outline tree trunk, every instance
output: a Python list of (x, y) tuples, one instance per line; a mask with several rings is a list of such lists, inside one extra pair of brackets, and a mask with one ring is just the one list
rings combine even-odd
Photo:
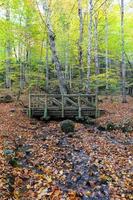
[(80, 24), (79, 31), (80, 33), (78, 45), (79, 51), (79, 63), (80, 77), (80, 86), (82, 89), (83, 81), (83, 51), (82, 47), (83, 37), (83, 20), (82, 5), (82, 0), (78, 0), (78, 12)]
[(109, 79), (108, 75), (109, 67), (108, 52), (108, 22), (107, 13), (105, 10), (105, 46), (106, 44), (105, 56), (106, 70), (106, 95), (108, 95), (109, 86), (108, 79)]
[(88, 37), (88, 64), (87, 79), (87, 93), (90, 93), (90, 80), (91, 66), (91, 56), (92, 42), (92, 17), (93, 5), (92, 0), (89, 0), (89, 10), (90, 18), (89, 22)]
[(49, 48), (48, 37), (47, 35), (46, 48), (46, 86), (45, 84), (46, 91), (48, 91), (49, 81)]
[(68, 81), (68, 46), (66, 46), (65, 59), (65, 80)]
[[(99, 74), (99, 66), (98, 51), (98, 32), (97, 28), (98, 24), (98, 18), (99, 17), (95, 16), (94, 25), (94, 31), (95, 45), (94, 52), (95, 50), (95, 72), (96, 76)], [(98, 94), (98, 81), (96, 77), (96, 94), (97, 96)]]
[(127, 102), (126, 95), (126, 71), (125, 60), (124, 49), (125, 45), (124, 36), (124, 0), (121, 0), (121, 36), (122, 52), (122, 60), (121, 64), (122, 80), (122, 102), (125, 103)]
[(20, 89), (23, 90), (25, 86), (25, 68), (24, 63), (20, 61)]
[(59, 85), (61, 94), (66, 94), (68, 93), (66, 84), (62, 71), (62, 67), (58, 57), (57, 52), (55, 41), (55, 33), (53, 31), (52, 25), (50, 19), (50, 13), (47, 0), (45, 0), (44, 3), (43, 9), (44, 9), (46, 17), (46, 25), (48, 33), (49, 38), (50, 46), (52, 53), (53, 58), (55, 66), (56, 66), (57, 76), (59, 81)]
[[(10, 73), (10, 69), (11, 61), (10, 63), (11, 53), (11, 46), (10, 39), (7, 39), (6, 46), (6, 67), (5, 82), (6, 88), (11, 88), (11, 84)], [(6, 19), (8, 23), (10, 23), (10, 12), (9, 8), (6, 8)], [(9, 30), (8, 30), (9, 32), (11, 31)], [(9, 24), (7, 25), (9, 26)]]

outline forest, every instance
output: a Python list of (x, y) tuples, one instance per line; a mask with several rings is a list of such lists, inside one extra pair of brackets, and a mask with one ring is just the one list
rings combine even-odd
[(133, 165), (133, 47), (133, 0), (0, 0), (0, 200), (133, 200), (133, 185), (132, 181)]

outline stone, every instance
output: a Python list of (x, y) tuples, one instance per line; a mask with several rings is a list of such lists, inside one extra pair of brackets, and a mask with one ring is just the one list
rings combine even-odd
[(75, 127), (75, 125), (73, 121), (71, 120), (65, 120), (61, 122), (60, 125), (62, 131), (67, 134), (70, 133), (74, 133)]
[(0, 103), (8, 103), (13, 102), (13, 99), (11, 95), (4, 95), (6, 96), (1, 96), (0, 99)]
[(5, 149), (4, 151), (4, 155), (8, 156), (9, 155), (13, 155), (15, 152), (14, 151), (9, 149)]

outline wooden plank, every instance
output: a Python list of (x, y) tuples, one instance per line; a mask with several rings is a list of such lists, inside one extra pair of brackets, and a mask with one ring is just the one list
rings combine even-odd
[(29, 94), (29, 108), (28, 113), (30, 119), (32, 117), (31, 104), (31, 96)]
[[(56, 117), (56, 118), (60, 117), (61, 119), (62, 115), (62, 112), (58, 111), (56, 111), (56, 112), (51, 110), (50, 112), (48, 109), (48, 115), (51, 117)], [(77, 117), (77, 112), (75, 111), (71, 112), (70, 110), (69, 112), (67, 111), (63, 112), (65, 113), (64, 117), (68, 117), (72, 118), (73, 117)], [(90, 116), (95, 117), (95, 111), (82, 111), (82, 116)], [(43, 116), (43, 112), (44, 114), (43, 110), (40, 110), (40, 111), (34, 109), (33, 111), (32, 109), (32, 111), (33, 116), (38, 116), (39, 117)]]
[(74, 101), (67, 97), (64, 99), (68, 102), (69, 102), (73, 105), (77, 107), (78, 107), (78, 104), (74, 102)]
[(62, 118), (64, 118), (64, 95), (62, 95)]
[(48, 104), (47, 99), (48, 101), (47, 95), (45, 95), (45, 101), (44, 114), (44, 119), (46, 119), (48, 115), (48, 107), (47, 102)]
[(56, 98), (52, 98), (51, 102), (52, 101), (53, 102), (58, 106), (62, 106), (62, 103), (58, 100)]
[[(93, 94), (65, 94), (64, 97), (78, 97), (80, 95), (82, 97), (94, 97), (97, 95)], [(49, 97), (56, 97), (54, 98), (58, 97), (61, 97), (63, 95), (59, 94), (47, 94)], [(46, 95), (46, 94), (31, 94), (33, 93), (29, 94), (34, 97), (38, 96), (43, 97)]]
[(81, 118), (81, 109), (82, 111), (81, 104), (81, 98), (82, 97), (78, 96), (78, 117)]

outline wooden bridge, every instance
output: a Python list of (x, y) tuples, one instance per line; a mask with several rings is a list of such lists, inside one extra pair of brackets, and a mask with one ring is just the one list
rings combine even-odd
[(51, 118), (57, 118), (55, 119), (62, 118), (77, 118), (81, 119), (85, 117), (91, 117), (95, 118), (97, 114), (97, 102), (96, 97), (95, 95), (79, 94), (69, 94), (65, 95), (55, 94), (30, 94), (29, 97), (29, 107), (28, 109), (29, 117), (43, 117), (44, 119)]
[(133, 97), (133, 86), (131, 86), (127, 88), (127, 94)]

